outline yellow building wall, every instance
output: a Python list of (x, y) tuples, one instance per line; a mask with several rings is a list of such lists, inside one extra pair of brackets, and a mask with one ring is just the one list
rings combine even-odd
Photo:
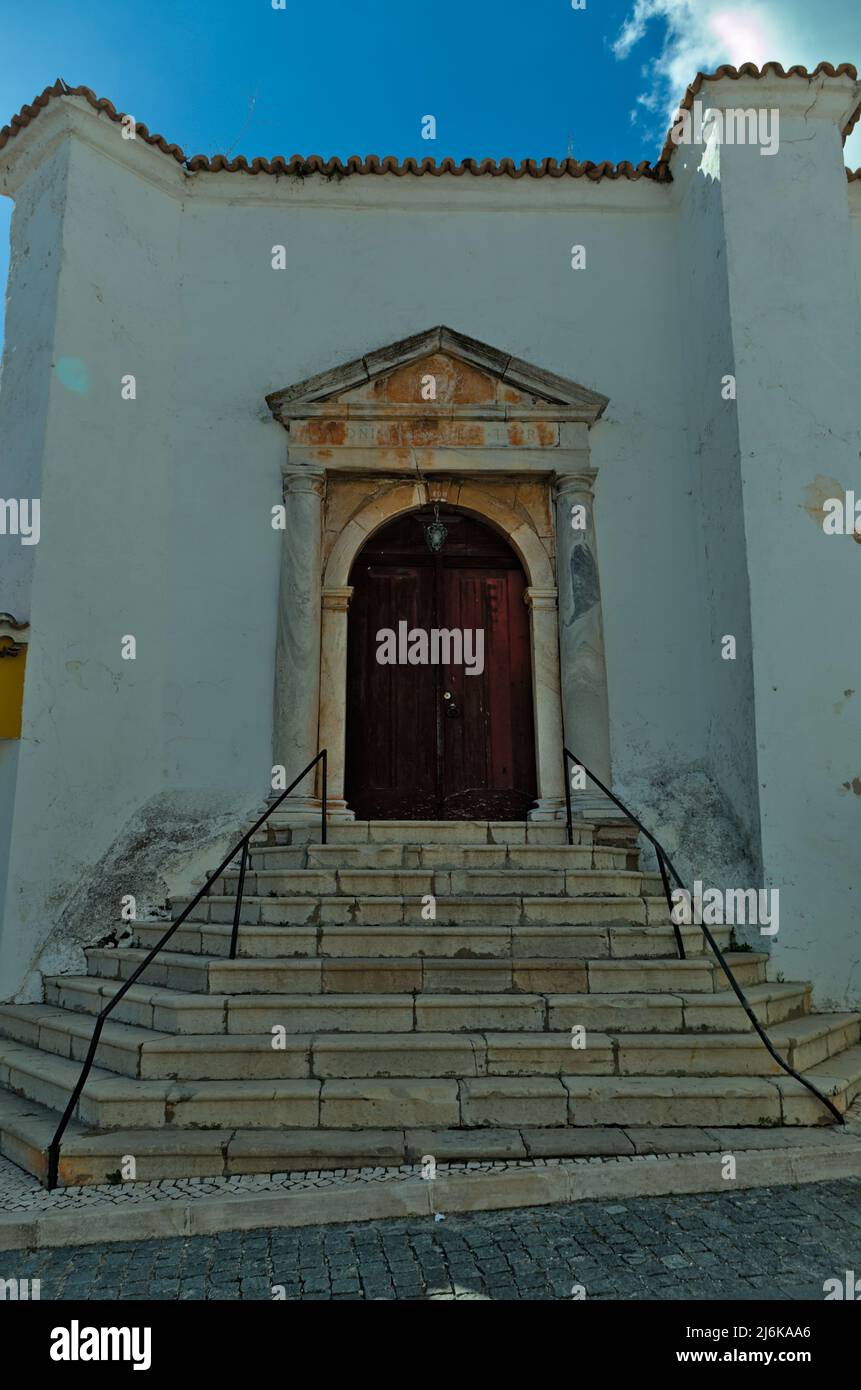
[(22, 709), (27, 646), (24, 644), (19, 655), (13, 657), (7, 656), (0, 657), (0, 739), (18, 739), (21, 735)]

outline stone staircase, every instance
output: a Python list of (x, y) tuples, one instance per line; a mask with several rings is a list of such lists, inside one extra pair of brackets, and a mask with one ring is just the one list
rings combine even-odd
[[(417, 1163), (427, 1154), (442, 1161), (612, 1154), (642, 1150), (643, 1137), (687, 1127), (808, 1126), (831, 1122), (823, 1103), (772, 1061), (695, 927), (682, 929), (688, 959), (680, 961), (658, 876), (641, 872), (635, 827), (625, 821), (577, 825), (573, 847), (559, 824), (412, 821), (336, 824), (325, 847), (312, 830), (273, 825), (252, 844), (236, 961), (228, 959), (238, 873), (226, 872), (107, 1020), (91, 1075), (62, 1145), (60, 1184), (103, 1183), (128, 1172), (131, 1155), (137, 1180)], [(79, 1074), (96, 1015), (166, 929), (165, 921), (136, 923), (134, 946), (87, 950), (87, 975), (46, 978), (44, 1004), (0, 1005), (0, 1152), (44, 1179), (48, 1144)], [(713, 933), (778, 1050), (844, 1110), (861, 1090), (861, 1015), (812, 1013), (810, 984), (767, 981), (765, 954), (732, 950), (729, 928)]]

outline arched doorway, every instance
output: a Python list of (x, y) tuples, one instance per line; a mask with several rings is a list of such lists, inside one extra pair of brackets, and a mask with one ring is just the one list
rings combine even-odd
[(529, 618), (524, 598), (527, 580), (519, 559), (503, 536), (468, 514), (445, 507), (438, 515), (447, 533), (438, 551), (429, 547), (426, 528), (435, 519), (432, 508), (400, 515), (377, 531), (358, 554), (352, 566), (347, 659), (346, 800), (359, 819), (525, 819), (536, 795), (536, 784)]

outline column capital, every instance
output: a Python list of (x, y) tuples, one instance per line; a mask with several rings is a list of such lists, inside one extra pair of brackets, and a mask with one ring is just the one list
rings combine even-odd
[(325, 587), (322, 592), (322, 605), (324, 610), (347, 612), (354, 590), (353, 586)]
[(295, 465), (285, 465), (282, 469), (282, 483), (283, 495), (285, 502), (289, 493), (312, 493), (322, 498), (325, 489), (326, 473), (324, 468), (316, 466), (309, 466), (299, 467)]
[(527, 587), (524, 592), (524, 601), (530, 609), (557, 610), (558, 592), (557, 588), (547, 589), (542, 589)]
[(597, 475), (597, 469), (588, 469), (584, 468), (576, 471), (554, 474), (553, 482), (555, 498), (559, 498), (570, 493), (586, 494), (590, 498), (594, 498), (594, 486)]

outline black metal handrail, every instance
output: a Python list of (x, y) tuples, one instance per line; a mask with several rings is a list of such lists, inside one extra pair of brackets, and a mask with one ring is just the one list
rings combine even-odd
[[(628, 819), (635, 824), (652, 845), (656, 852), (680, 959), (686, 959), (682, 937), (674, 913), (668, 870), (681, 891), (688, 892), (669, 856), (655, 836), (645, 827), (640, 819), (579, 759), (565, 746), (563, 754), (568, 844), (573, 846), (573, 830), (569, 772), (569, 761), (582, 769), (601, 791), (614, 802)], [(757, 1034), (773, 1059), (784, 1071), (802, 1084), (824, 1104), (840, 1124), (845, 1124), (845, 1119), (834, 1103), (811, 1082), (793, 1068), (777, 1051), (756, 1016), (723, 953), (705, 923), (697, 923)]]
[(98, 1015), (85, 1059), (78, 1080), (48, 1148), (47, 1188), (52, 1191), (57, 1185), (61, 1140), (76, 1107), (91, 1070), (104, 1024), (114, 1008), (208, 892), (212, 885), (236, 857), (237, 852), (242, 851), (229, 958), (235, 959), (245, 877), (249, 856), (249, 841), (284, 800), (317, 764), (322, 761), (321, 782), (321, 844), (327, 843), (327, 749), (322, 749), (277, 799), (264, 812), (228, 853), (215, 871), (210, 874), (202, 887), (143, 960)]

